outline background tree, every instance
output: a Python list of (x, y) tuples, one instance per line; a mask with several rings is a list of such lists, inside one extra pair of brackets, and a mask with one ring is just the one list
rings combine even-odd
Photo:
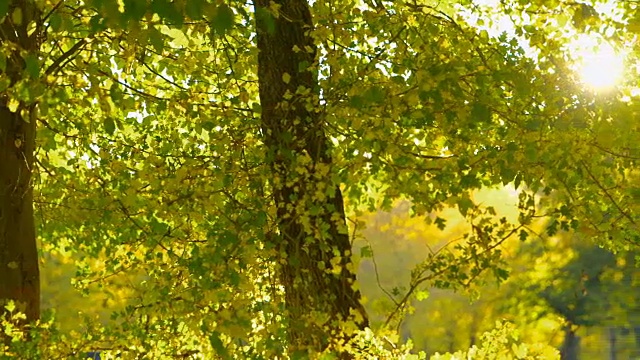
[(529, 285), (529, 291), (535, 292), (528, 300), (520, 299), (529, 303), (533, 302), (532, 307), (536, 307), (536, 302), (540, 302), (546, 310), (538, 313), (538, 317), (545, 317), (547, 311), (560, 317), (563, 323), (562, 328), (564, 340), (560, 350), (562, 359), (579, 359), (580, 340), (577, 331), (580, 327), (589, 327), (603, 325), (610, 311), (610, 300), (604, 290), (603, 276), (607, 269), (614, 269), (616, 264), (614, 255), (608, 251), (591, 244), (585, 239), (570, 238), (566, 236), (561, 238), (564, 244), (558, 244), (558, 239), (552, 239), (546, 244), (538, 242), (522, 247), (521, 251), (534, 259), (537, 253), (539, 258), (545, 257), (544, 252), (553, 251), (563, 252), (566, 256), (560, 261), (565, 263), (557, 263), (544, 277), (531, 272), (531, 277), (540, 277)]

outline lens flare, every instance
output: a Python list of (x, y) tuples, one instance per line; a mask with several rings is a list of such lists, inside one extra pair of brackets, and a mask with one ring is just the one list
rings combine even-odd
[(617, 51), (609, 44), (605, 43), (599, 43), (594, 39), (582, 39), (572, 46), (576, 59), (576, 69), (584, 85), (595, 90), (606, 90), (614, 87), (622, 81), (624, 69), (624, 54)]

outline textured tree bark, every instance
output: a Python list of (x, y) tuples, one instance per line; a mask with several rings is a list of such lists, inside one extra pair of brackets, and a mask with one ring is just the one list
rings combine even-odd
[[(281, 281), (284, 286), (288, 324), (289, 352), (319, 351), (328, 346), (331, 340), (349, 338), (349, 327), (340, 325), (350, 321), (354, 330), (368, 325), (365, 312), (360, 302), (360, 293), (353, 288), (355, 279), (350, 258), (351, 246), (347, 230), (343, 200), (339, 185), (332, 178), (332, 159), (319, 108), (317, 73), (315, 65), (316, 47), (309, 33), (313, 26), (309, 5), (305, 0), (255, 0), (257, 27), (259, 92), (262, 110), (262, 130), (273, 177), (270, 182), (276, 206), (279, 235), (275, 245), (279, 252), (279, 264), (281, 268)], [(280, 8), (275, 16), (269, 15), (273, 8), (269, 3), (274, 3)]]
[[(14, 113), (10, 110), (8, 97), (0, 93), (0, 303), (4, 303), (8, 300), (13, 300), (18, 304), (18, 308), (26, 314), (28, 323), (40, 317), (40, 301), (39, 272), (32, 199), (33, 195), (31, 180), (34, 158), (35, 134), (35, 121), (23, 117), (24, 103), (20, 105)], [(7, 58), (5, 71), (1, 75), (10, 79), (11, 85), (15, 85), (23, 75), (25, 64), (21, 54), (29, 53), (34, 54), (38, 49), (39, 25), (30, 36), (27, 31), (30, 22), (37, 21), (35, 4), (27, 0), (12, 0), (9, 5), (9, 14), (0, 25), (0, 43), (13, 43), (16, 49)], [(21, 16), (11, 16), (18, 8)], [(0, 308), (0, 314), (4, 313), (4, 304)]]

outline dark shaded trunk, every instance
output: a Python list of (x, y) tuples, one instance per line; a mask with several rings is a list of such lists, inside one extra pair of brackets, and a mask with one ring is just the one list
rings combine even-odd
[(576, 335), (576, 330), (573, 326), (569, 324), (564, 327), (564, 340), (562, 346), (560, 350), (561, 360), (578, 360), (580, 338)]
[(480, 321), (479, 320), (480, 315), (479, 312), (475, 311), (473, 313), (471, 327), (470, 325), (469, 332), (470, 332), (469, 337), (469, 348), (473, 347), (475, 344), (476, 346), (478, 329)]
[[(5, 94), (0, 95), (0, 302), (4, 303), (8, 300), (14, 300), (18, 305), (18, 309), (26, 314), (28, 323), (38, 319), (40, 314), (39, 273), (33, 210), (31, 176), (34, 163), (35, 129), (35, 119), (28, 119), (29, 110), (34, 108), (22, 103), (13, 111), (13, 104)], [(17, 47), (7, 58), (4, 75), (10, 79), (11, 85), (15, 85), (24, 76), (25, 62), (20, 54), (37, 54), (39, 27), (30, 35), (26, 32), (31, 21), (37, 21), (35, 4), (27, 0), (10, 1), (9, 14), (0, 25), (0, 43), (12, 42)], [(21, 16), (11, 16), (16, 10), (21, 12)], [(14, 20), (21, 20), (17, 24)]]
[(635, 345), (633, 355), (636, 358), (640, 358), (640, 327), (638, 326), (633, 326), (633, 330), (635, 342)]
[(617, 358), (617, 352), (616, 345), (617, 339), (616, 328), (614, 327), (610, 327), (608, 328), (609, 348), (609, 360), (616, 360)]
[(262, 110), (262, 130), (273, 177), (270, 182), (276, 206), (279, 234), (275, 244), (279, 254), (279, 262), (285, 293), (290, 351), (322, 350), (332, 339), (348, 337), (350, 332), (340, 323), (350, 320), (356, 329), (367, 325), (366, 315), (360, 301), (360, 293), (353, 289), (355, 278), (350, 261), (351, 246), (347, 230), (342, 195), (337, 182), (333, 179), (332, 160), (319, 108), (317, 74), (315, 67), (316, 46), (308, 33), (313, 26), (308, 2), (301, 0), (280, 0), (274, 2), (281, 6), (277, 16), (272, 16), (269, 11), (271, 0), (255, 0), (257, 24), (259, 92)]

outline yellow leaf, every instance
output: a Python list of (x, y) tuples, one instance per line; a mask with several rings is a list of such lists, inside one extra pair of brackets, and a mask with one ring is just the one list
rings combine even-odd
[(5, 306), (5, 308), (8, 312), (12, 312), (16, 309), (16, 305), (14, 301), (13, 300), (9, 300)]
[(518, 344), (513, 344), (512, 346), (512, 350), (517, 359), (522, 359), (526, 358), (528, 351), (526, 344), (522, 344), (516, 345)]
[(162, 29), (162, 32), (172, 38), (172, 43), (179, 47), (185, 47), (189, 46), (189, 40), (187, 37), (183, 32), (178, 29), (170, 29), (166, 28), (168, 29)]
[(22, 10), (20, 7), (16, 7), (12, 14), (12, 16), (11, 18), (14, 26), (20, 26), (22, 23), (23, 17)]
[(19, 105), (19, 101), (17, 99), (13, 98), (11, 98), (8, 103), (8, 109), (13, 113), (15, 113), (17, 110)]
[(282, 78), (283, 82), (286, 84), (288, 84), (289, 83), (291, 79), (291, 75), (287, 73), (283, 73)]

